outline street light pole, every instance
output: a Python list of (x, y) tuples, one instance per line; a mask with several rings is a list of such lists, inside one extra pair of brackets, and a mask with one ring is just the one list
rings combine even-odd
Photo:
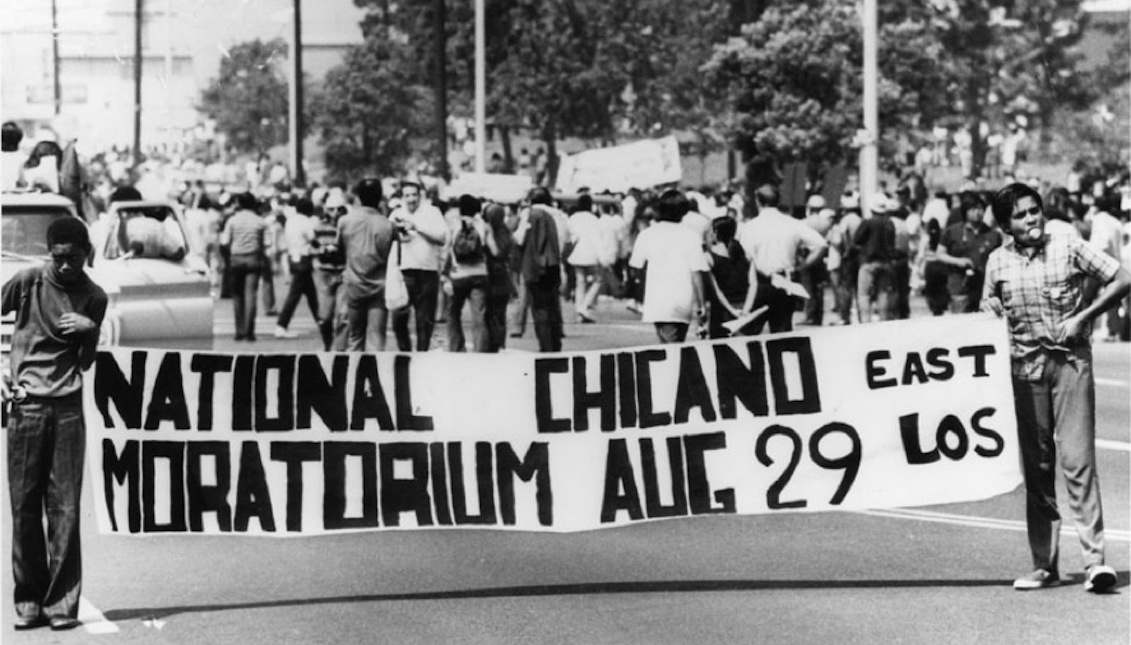
[(485, 147), (486, 135), (485, 118), (485, 15), (484, 0), (475, 0), (475, 139), (476, 173), (486, 173)]
[(142, 67), (143, 63), (142, 38), (144, 0), (135, 0), (135, 42), (134, 71), (134, 121), (132, 165), (136, 166), (141, 161), (141, 129), (142, 107)]
[(435, 60), (436, 70), (435, 75), (436, 79), (435, 124), (438, 147), (438, 158), (437, 169), (438, 173), (445, 181), (450, 179), (447, 157), (447, 137), (446, 122), (447, 118), (446, 39), (446, 0), (434, 0)]
[(878, 80), (877, 47), (878, 36), (877, 21), (877, 0), (863, 0), (862, 20), (863, 26), (863, 106), (864, 130), (860, 150), (860, 188), (862, 212), (866, 218), (870, 212), (868, 202), (876, 190), (878, 175), (878, 155), (877, 148), (879, 137), (878, 114)]
[(303, 149), (303, 103), (304, 99), (302, 79), (303, 75), (301, 21), (301, 0), (293, 0), (293, 33), (291, 47), (292, 68), (289, 89), (289, 117), (290, 162), (295, 186), (305, 186), (305, 175), (303, 165), (304, 154)]
[(53, 81), (53, 90), (54, 112), (56, 116), (60, 115), (62, 102), (60, 74), (59, 33), (57, 14), (57, 0), (52, 0), (51, 5), (51, 23), (52, 45)]

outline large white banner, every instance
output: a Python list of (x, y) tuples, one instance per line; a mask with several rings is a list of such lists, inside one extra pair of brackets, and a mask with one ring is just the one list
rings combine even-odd
[(625, 192), (634, 187), (643, 189), (667, 183), (680, 182), (682, 175), (678, 142), (673, 135), (659, 139), (644, 140), (613, 147), (588, 150), (563, 157), (557, 174), (556, 189), (563, 193), (573, 193), (585, 186), (595, 193), (606, 191)]
[(464, 194), (468, 194), (501, 203), (510, 204), (518, 203), (526, 198), (534, 185), (532, 178), (528, 175), (517, 175), (464, 172), (454, 179), (452, 183), (442, 188), (441, 197), (446, 200), (455, 200)]
[(85, 387), (88, 451), (100, 527), (106, 532), (135, 535), (176, 533), (295, 536), (359, 530), (475, 528), (570, 532), (676, 517), (904, 507), (982, 499), (1012, 490), (1021, 482), (1005, 323), (988, 316), (970, 315), (824, 329), (713, 342), (556, 354), (233, 354), (117, 349), (100, 353)]

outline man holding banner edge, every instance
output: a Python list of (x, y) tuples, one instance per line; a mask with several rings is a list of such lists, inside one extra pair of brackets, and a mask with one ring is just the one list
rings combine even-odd
[(84, 267), (93, 250), (86, 225), (80, 219), (67, 217), (52, 221), (45, 238), (52, 258), (48, 263), (22, 271), (3, 286), (3, 313), (15, 312), (10, 372), (2, 374), (0, 396), (5, 404), (12, 402), (8, 431), (8, 474), (12, 513), (12, 558), (17, 631), (48, 625), (54, 630), (67, 630), (79, 626), (78, 613), (82, 581), (80, 529), (80, 504), (86, 441), (82, 399), (83, 372), (93, 364), (100, 328), (108, 303), (107, 294), (87, 276)]
[[(1014, 393), (1026, 494), (1028, 533), (1035, 570), (1013, 582), (1016, 590), (1041, 589), (1059, 584), (1058, 545), (1060, 522), (1055, 489), (1055, 466), (1058, 452), (1082, 547), (1086, 570), (1085, 591), (1107, 592), (1118, 582), (1114, 570), (1104, 563), (1103, 518), (1095, 456), (1095, 389), (1089, 336), (1092, 320), (1114, 306), (1131, 290), (1131, 278), (1118, 262), (1089, 247), (1081, 240), (1047, 234), (1041, 196), (1025, 184), (1011, 183), (996, 194), (992, 204), (994, 218), (1010, 238), (991, 254), (987, 264), (982, 308), (1009, 319)], [(1092, 302), (1086, 302), (1084, 284), (1089, 277), (1103, 285)]]

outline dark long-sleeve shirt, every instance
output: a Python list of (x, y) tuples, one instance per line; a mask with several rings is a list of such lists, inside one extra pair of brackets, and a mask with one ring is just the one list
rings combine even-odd
[(855, 235), (854, 244), (859, 250), (859, 256), (862, 262), (884, 262), (894, 260), (897, 255), (895, 226), (887, 215), (874, 215), (869, 219), (864, 220), (859, 227)]
[[(64, 285), (54, 280), (50, 267), (46, 264), (21, 271), (2, 287), (2, 310), (5, 315), (14, 311), (16, 315), (11, 344), (10, 365), (13, 383), (31, 396), (58, 398), (77, 393), (82, 388), (81, 372), (89, 367), (93, 362), (101, 324), (107, 309), (108, 299), (104, 291), (84, 274), (77, 284)], [(96, 325), (93, 330), (82, 334), (63, 335), (59, 328), (59, 318), (70, 311), (91, 319)]]

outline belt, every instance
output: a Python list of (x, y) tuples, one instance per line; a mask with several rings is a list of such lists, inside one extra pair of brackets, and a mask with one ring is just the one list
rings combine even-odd
[(19, 405), (51, 404), (54, 405), (72, 405), (81, 406), (82, 402), (82, 396), (80, 391), (60, 396), (45, 396), (30, 394), (18, 386), (14, 389), (12, 400), (14, 404)]

